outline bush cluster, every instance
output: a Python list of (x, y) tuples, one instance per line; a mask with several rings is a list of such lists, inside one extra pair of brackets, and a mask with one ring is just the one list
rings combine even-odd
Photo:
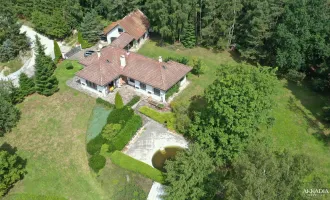
[(179, 83), (177, 83), (169, 89), (166, 93), (166, 98), (165, 96), (166, 100), (174, 94), (178, 92), (179, 92), (179, 87), (180, 89)]
[(101, 134), (97, 136), (91, 140), (87, 143), (87, 152), (91, 155), (95, 155), (99, 153), (101, 148), (102, 144), (105, 143), (105, 139), (103, 138)]
[(142, 120), (140, 116), (136, 115), (134, 115), (126, 124), (115, 137), (114, 137), (108, 142), (109, 146), (109, 152), (112, 152), (116, 150), (122, 150), (128, 142), (129, 142), (136, 132), (142, 125)]
[(96, 101), (96, 103), (104, 106), (108, 108), (114, 108), (114, 105), (109, 102), (104, 100), (101, 98), (97, 98)]
[(140, 99), (142, 97), (138, 96), (134, 96), (131, 100), (131, 101), (126, 104), (127, 107), (131, 107), (137, 103)]
[(164, 183), (163, 175), (161, 171), (155, 168), (154, 168), (147, 164), (137, 160), (119, 151), (115, 151), (110, 157), (111, 161), (118, 166), (123, 168), (140, 174), (155, 181), (160, 183)]
[(120, 109), (116, 109), (111, 112), (108, 117), (107, 122), (110, 123), (119, 123), (123, 125), (134, 115), (134, 113), (133, 109), (130, 108), (125, 106), (126, 107), (124, 107)]
[(92, 168), (94, 172), (98, 173), (100, 169), (101, 169), (105, 166), (106, 160), (104, 156), (97, 154), (90, 157), (89, 162), (89, 166)]

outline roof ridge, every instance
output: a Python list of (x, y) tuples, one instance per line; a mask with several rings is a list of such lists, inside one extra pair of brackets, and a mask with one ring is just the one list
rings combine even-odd
[(163, 69), (162, 71), (163, 66), (162, 63), (164, 62), (161, 62), (160, 69), (161, 77), (162, 81), (161, 79), (163, 87), (165, 86), (164, 76)]

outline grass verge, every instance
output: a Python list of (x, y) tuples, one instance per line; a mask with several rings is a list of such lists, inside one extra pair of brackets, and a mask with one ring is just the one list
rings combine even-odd
[(153, 109), (146, 106), (143, 106), (139, 108), (139, 111), (143, 114), (160, 123), (166, 125), (169, 130), (175, 130), (175, 118), (174, 113), (170, 112), (159, 112)]

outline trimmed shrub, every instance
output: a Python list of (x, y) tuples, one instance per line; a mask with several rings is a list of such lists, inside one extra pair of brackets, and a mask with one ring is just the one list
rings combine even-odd
[(96, 103), (104, 106), (108, 108), (114, 108), (114, 105), (109, 102), (104, 100), (101, 98), (97, 98), (96, 101)]
[(66, 69), (69, 70), (73, 69), (74, 67), (72, 63), (71, 62), (67, 62), (65, 65)]
[(87, 143), (87, 151), (90, 155), (94, 155), (99, 153), (101, 149), (102, 144), (106, 143), (105, 142), (105, 139), (103, 138), (101, 134), (97, 136)]
[(126, 124), (124, 128), (110, 141), (109, 142), (109, 152), (113, 152), (115, 150), (122, 150), (135, 134), (140, 127), (142, 126), (142, 119), (140, 116), (136, 115), (134, 115)]
[(92, 155), (94, 156), (90, 157), (89, 161), (89, 165), (93, 170), (94, 172), (98, 173), (100, 169), (101, 169), (105, 166), (106, 160), (104, 156), (98, 154), (96, 155)]
[(137, 103), (140, 99), (142, 97), (138, 96), (134, 96), (131, 100), (131, 101), (126, 104), (126, 106), (131, 107)]
[(118, 166), (123, 168), (140, 174), (155, 181), (160, 183), (164, 183), (164, 180), (163, 175), (161, 171), (155, 168), (154, 168), (147, 164), (137, 160), (119, 151), (115, 151), (110, 157), (111, 161)]
[(139, 111), (143, 114), (151, 118), (156, 121), (165, 125), (167, 125), (167, 128), (171, 130), (175, 130), (175, 118), (174, 113), (170, 112), (159, 112), (153, 109), (146, 106), (141, 106), (143, 107), (140, 107)]
[(108, 124), (104, 126), (102, 131), (101, 133), (103, 138), (109, 141), (110, 141), (117, 136), (117, 135), (122, 128), (122, 125), (120, 124), (115, 124), (109, 123), (111, 124)]
[(130, 107), (126, 107), (126, 106), (120, 109), (115, 109), (109, 114), (107, 122), (110, 123), (119, 123), (123, 125), (134, 115), (134, 111)]
[(35, 85), (34, 80), (33, 78), (29, 78), (25, 73), (21, 73), (19, 78), (19, 82), (20, 88), (19, 86), (20, 91), (24, 97), (25, 96), (26, 96), (34, 93), (35, 91)]
[(81, 45), (82, 50), (83, 49), (88, 48), (93, 46), (93, 44), (89, 44), (88, 41), (84, 40), (82, 36), (81, 32), (78, 32), (78, 41)]
[(62, 60), (62, 54), (59, 46), (56, 40), (54, 40), (54, 51), (55, 57), (54, 62), (57, 64), (60, 60), (61, 58)]
[(115, 98), (115, 103), (116, 109), (120, 109), (124, 107), (124, 105), (121, 95), (120, 96), (119, 92), (117, 92)]
[(189, 63), (189, 59), (185, 57), (178, 58), (174, 57), (168, 57), (164, 59), (164, 62), (167, 62), (171, 60), (182, 64), (187, 65)]

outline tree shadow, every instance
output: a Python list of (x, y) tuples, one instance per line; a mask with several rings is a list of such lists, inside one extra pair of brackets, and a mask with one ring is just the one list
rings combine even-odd
[[(6, 151), (11, 155), (15, 155), (17, 152), (17, 147), (13, 147), (13, 146), (6, 142), (4, 143), (0, 146), (0, 151)], [(18, 156), (17, 160), (18, 159), (17, 165), (18, 164), (19, 164), (23, 166), (23, 168), (25, 168), (27, 164), (27, 159), (24, 159), (19, 156)]]
[(191, 119), (193, 115), (196, 112), (201, 112), (206, 109), (207, 103), (204, 97), (200, 95), (196, 95), (192, 97), (191, 98), (190, 100), (191, 102), (188, 109), (188, 114)]

